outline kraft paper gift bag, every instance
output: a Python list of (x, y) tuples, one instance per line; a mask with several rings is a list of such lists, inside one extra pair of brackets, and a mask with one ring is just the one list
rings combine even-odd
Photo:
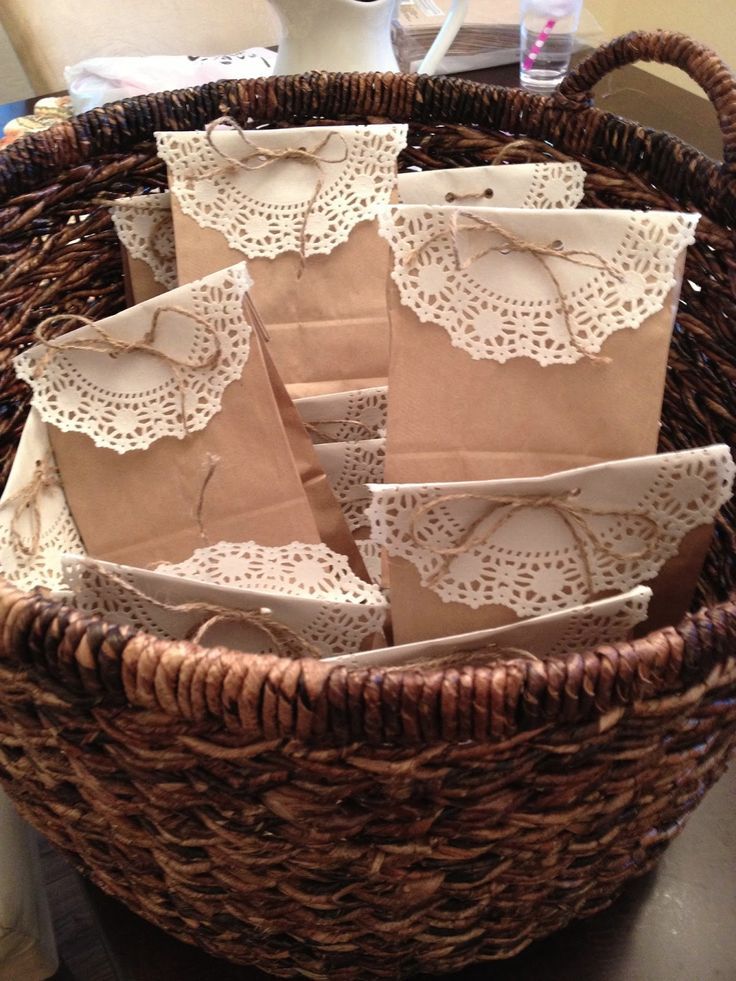
[(23, 429), (14, 461), (0, 503), (0, 568), (3, 576), (19, 588), (30, 589), (40, 586), (53, 590), (59, 589), (63, 582), (61, 563), (62, 553), (81, 550), (82, 546), (79, 534), (69, 511), (48, 437), (47, 428), (36, 410), (32, 408)]
[(414, 643), (331, 656), (324, 660), (354, 668), (379, 667), (387, 668), (416, 666), (428, 669), (435, 667), (489, 666), (498, 660), (522, 656), (534, 659), (557, 657), (630, 638), (634, 628), (646, 619), (652, 591), (646, 587), (636, 587), (628, 592), (595, 602), (520, 621), (515, 624)]
[[(187, 560), (196, 549), (227, 550), (229, 544), (253, 541), (262, 546), (316, 544), (322, 540), (315, 514), (295, 463), (256, 333), (243, 313), (250, 281), (242, 264), (54, 340), (48, 340), (15, 358), (16, 371), (33, 388), (32, 403), (45, 423), (68, 506), (89, 556), (135, 566)], [(332, 520), (342, 521), (336, 501)]]
[(295, 399), (294, 403), (314, 444), (371, 439), (385, 437), (387, 406), (387, 387), (384, 385), (357, 390)]
[(534, 476), (611, 459), (651, 454), (656, 451), (667, 358), (687, 245), (692, 243), (697, 214), (603, 210), (517, 210), (398, 206), (385, 209), (380, 225), (391, 246), (394, 264), (388, 293), (392, 335), (389, 380), (386, 481), (403, 483)]
[(110, 212), (122, 249), (127, 304), (131, 306), (173, 289), (177, 286), (177, 277), (170, 192), (155, 193), (115, 199), (110, 205)]
[(583, 199), (585, 172), (578, 163), (537, 163), (500, 165), (443, 169), (403, 173), (398, 175), (398, 197), (402, 204), (449, 204), (505, 208), (544, 209), (577, 207)]
[[(323, 545), (303, 547), (297, 559), (286, 547), (260, 547), (251, 542), (240, 547), (235, 584), (201, 580), (201, 556), (183, 565), (162, 565), (166, 571), (150, 571), (67, 554), (62, 561), (65, 586), (72, 592), (77, 608), (103, 614), (108, 621), (124, 623), (168, 639), (190, 639), (208, 646), (222, 645), (231, 650), (311, 656), (366, 650), (381, 638), (387, 605), (379, 590), (353, 575), (344, 558), (331, 554)], [(234, 578), (219, 565), (215, 579), (230, 580)]]
[(243, 131), (230, 119), (203, 132), (157, 133), (158, 151), (169, 169), (179, 282), (185, 283), (245, 257), (254, 282), (252, 296), (270, 335), (269, 350), (292, 398), (385, 384), (389, 341), (384, 282), (389, 260), (387, 244), (377, 234), (376, 213), (395, 196), (397, 158), (406, 141), (407, 126), (398, 124)]
[(397, 644), (500, 626), (600, 599), (644, 584), (654, 591), (646, 629), (678, 623), (688, 608), (711, 537), (714, 516), (731, 495), (734, 466), (728, 446), (716, 446), (601, 464), (542, 477), (475, 482), (370, 485), (371, 538), (388, 551), (394, 637)]

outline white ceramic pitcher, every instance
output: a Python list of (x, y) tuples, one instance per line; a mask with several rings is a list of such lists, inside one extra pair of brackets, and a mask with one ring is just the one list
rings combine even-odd
[[(281, 23), (281, 36), (274, 71), (277, 75), (299, 74), (311, 70), (347, 72), (358, 71), (399, 71), (398, 65), (391, 41), (391, 24), (398, 0), (269, 0)], [(454, 0), (436, 39), (419, 67), (419, 73), (433, 74), (452, 43), (465, 17), (468, 0)]]

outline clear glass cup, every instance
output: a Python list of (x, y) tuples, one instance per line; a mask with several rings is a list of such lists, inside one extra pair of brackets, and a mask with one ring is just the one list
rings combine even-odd
[(520, 78), (523, 88), (539, 92), (552, 91), (558, 86), (569, 69), (575, 36), (579, 23), (583, 0), (521, 0), (520, 33)]

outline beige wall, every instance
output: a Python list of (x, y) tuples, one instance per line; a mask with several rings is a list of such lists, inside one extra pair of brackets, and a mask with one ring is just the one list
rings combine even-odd
[(4, 28), (0, 24), (0, 104), (30, 97), (34, 94), (32, 87), (17, 57)]
[[(736, 69), (736, 0), (586, 0), (586, 5), (601, 24), (607, 36), (612, 37), (634, 30), (663, 28), (683, 32), (713, 48), (727, 64)], [(700, 89), (681, 72), (656, 66), (648, 66), (651, 70), (678, 84), (700, 93)]]

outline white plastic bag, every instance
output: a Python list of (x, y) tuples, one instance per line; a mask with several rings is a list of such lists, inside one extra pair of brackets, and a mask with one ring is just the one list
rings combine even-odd
[(66, 68), (64, 73), (75, 114), (128, 97), (193, 86), (222, 79), (254, 78), (272, 74), (276, 53), (263, 47), (254, 47), (234, 54), (208, 57), (181, 56), (103, 57), (88, 59)]

